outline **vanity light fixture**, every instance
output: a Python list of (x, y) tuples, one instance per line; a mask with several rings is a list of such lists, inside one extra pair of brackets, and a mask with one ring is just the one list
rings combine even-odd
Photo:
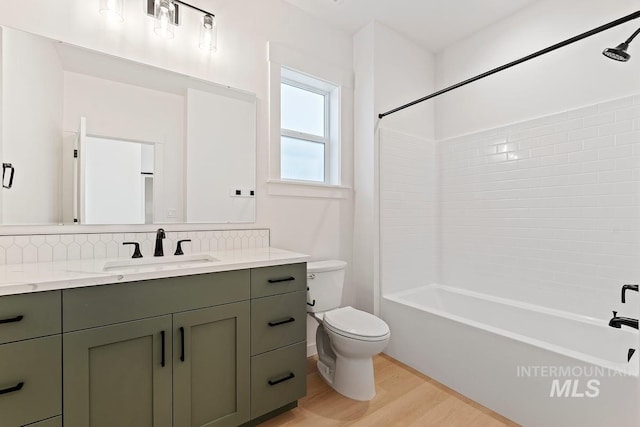
[(154, 15), (155, 19), (154, 32), (162, 37), (170, 39), (174, 37), (174, 33), (175, 25), (177, 25), (176, 5), (170, 0), (154, 0)]
[(203, 49), (211, 51), (216, 51), (217, 45), (217, 26), (214, 14), (187, 3), (180, 0), (147, 0), (147, 14), (156, 19), (154, 30), (157, 34), (167, 38), (173, 38), (175, 29), (180, 23), (179, 7), (184, 6), (202, 14), (200, 30), (199, 46)]
[(100, 0), (100, 13), (105, 16), (111, 20), (119, 22), (123, 22), (123, 4), (124, 0)]
[(205, 50), (216, 51), (217, 47), (217, 31), (215, 17), (212, 15), (204, 15), (202, 19), (200, 31), (200, 40), (199, 47)]

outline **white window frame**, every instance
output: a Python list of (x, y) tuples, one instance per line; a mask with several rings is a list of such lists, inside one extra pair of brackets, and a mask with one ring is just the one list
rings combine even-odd
[[(331, 92), (311, 85), (306, 84), (288, 77), (283, 76), (280, 83), (323, 96), (324, 100), (324, 137), (284, 128), (281, 127), (281, 137), (288, 137), (300, 140), (323, 144), (324, 148), (324, 181), (304, 180), (296, 180), (282, 177), (282, 172), (280, 178), (284, 181), (301, 181), (305, 182), (331, 184), (331, 152), (332, 148), (331, 133)], [(295, 70), (290, 70), (291, 73), (298, 74)]]
[[(268, 51), (269, 73), (268, 77), (269, 145), (267, 191), (268, 195), (299, 197), (345, 199), (352, 197), (353, 169), (352, 165), (353, 159), (353, 72), (351, 68), (338, 67), (329, 60), (321, 58), (312, 53), (274, 42), (268, 42)], [(329, 110), (327, 122), (329, 126), (329, 150), (325, 150), (325, 154), (329, 159), (324, 165), (330, 169), (325, 172), (325, 182), (313, 181), (283, 180), (281, 176), (281, 145), (282, 139), (281, 114), (281, 86), (283, 77), (290, 78), (289, 70), (303, 77), (293, 79), (329, 92)]]

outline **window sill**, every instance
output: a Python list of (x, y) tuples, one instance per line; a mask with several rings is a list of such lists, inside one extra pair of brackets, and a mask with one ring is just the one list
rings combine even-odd
[(269, 195), (278, 196), (303, 197), (342, 199), (347, 199), (351, 196), (352, 189), (346, 186), (315, 183), (295, 181), (277, 180), (268, 180), (267, 182)]

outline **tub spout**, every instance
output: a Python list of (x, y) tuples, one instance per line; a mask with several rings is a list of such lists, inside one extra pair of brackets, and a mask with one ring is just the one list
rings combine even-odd
[(609, 325), (610, 326), (615, 328), (619, 328), (623, 325), (637, 329), (639, 328), (639, 324), (638, 319), (634, 319), (625, 317), (618, 317), (616, 311), (614, 311), (613, 314), (614, 317), (610, 320)]

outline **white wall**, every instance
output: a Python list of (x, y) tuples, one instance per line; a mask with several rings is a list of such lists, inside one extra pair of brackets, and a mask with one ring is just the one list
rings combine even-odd
[[(2, 31), (3, 58), (2, 65), (2, 144), (2, 161), (12, 164), (16, 169), (13, 189), (2, 189), (2, 224), (42, 224), (57, 223), (61, 221), (61, 215), (59, 199), (61, 180), (59, 172), (61, 164), (63, 73), (56, 51), (51, 44), (29, 34), (15, 31)], [(34, 54), (25, 55), (26, 51)]]
[[(376, 293), (379, 286), (381, 267), (378, 262), (380, 232), (394, 219), (385, 213), (385, 224), (380, 223), (381, 211), (379, 166), (381, 159), (377, 129), (390, 130), (408, 135), (408, 139), (432, 139), (434, 134), (433, 105), (423, 104), (380, 120), (377, 115), (432, 91), (434, 86), (433, 57), (429, 52), (392, 30), (374, 21), (354, 36), (354, 67), (356, 75), (356, 93), (355, 176), (356, 188), (354, 236), (354, 282), (357, 286), (359, 306), (372, 311), (377, 304)], [(435, 265), (432, 250), (422, 252), (431, 267)], [(422, 158), (427, 159), (423, 151), (419, 150)], [(387, 277), (393, 276), (392, 271), (387, 271)], [(428, 189), (426, 194), (432, 194), (432, 189)], [(398, 247), (404, 243), (399, 239)], [(432, 165), (428, 162), (425, 167)]]
[[(604, 48), (613, 47), (625, 40), (639, 27), (635, 20), (466, 86), (437, 98), (437, 138), (442, 139), (529, 119), (625, 96), (637, 92), (640, 84), (640, 64), (637, 44), (631, 44), (630, 54), (637, 53), (629, 63), (621, 63), (605, 58), (601, 53)], [(449, 47), (437, 55), (436, 80), (439, 89), (479, 74), (638, 10), (638, 0), (594, 1), (568, 0), (539, 0), (509, 17)]]

